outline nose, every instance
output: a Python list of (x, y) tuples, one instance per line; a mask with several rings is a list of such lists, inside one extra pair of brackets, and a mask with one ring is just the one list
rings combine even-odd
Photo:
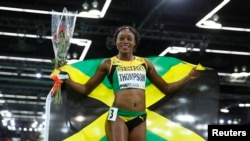
[(126, 38), (125, 39), (121, 41), (124, 43), (126, 43), (130, 42), (130, 40)]

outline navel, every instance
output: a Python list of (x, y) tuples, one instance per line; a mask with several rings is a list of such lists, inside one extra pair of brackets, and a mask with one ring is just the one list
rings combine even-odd
[(134, 107), (138, 106), (136, 105), (138, 104), (134, 103)]

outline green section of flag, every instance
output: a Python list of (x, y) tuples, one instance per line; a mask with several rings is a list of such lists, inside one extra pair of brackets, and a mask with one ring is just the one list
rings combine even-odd
[[(86, 75), (89, 75), (87, 76), (92, 77), (95, 73), (99, 65), (103, 60), (102, 58), (100, 59), (93, 59), (81, 61), (73, 64), (71, 66), (79, 70)], [(112, 87), (107, 78), (106, 77), (102, 83), (107, 87), (107, 88), (112, 89)]]
[(183, 61), (176, 58), (170, 57), (165, 57), (162, 56), (158, 57), (149, 57), (148, 60), (150, 60), (155, 67), (157, 72), (162, 76), (163, 75), (167, 72), (168, 72), (171, 67), (183, 62)]

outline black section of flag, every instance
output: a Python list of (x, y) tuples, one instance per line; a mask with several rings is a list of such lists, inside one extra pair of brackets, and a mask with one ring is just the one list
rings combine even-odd
[[(97, 100), (80, 94), (69, 88), (69, 87), (65, 88), (65, 85), (62, 90), (62, 104), (60, 105), (55, 105), (55, 100), (53, 96), (52, 98), (51, 105), (51, 109), (49, 133), (49, 141), (61, 141), (66, 138), (67, 138), (72, 135), (79, 131), (91, 123), (107, 111), (108, 111), (109, 107), (103, 103)], [(75, 117), (80, 115), (83, 115), (85, 118), (85, 120), (81, 122), (80, 121), (76, 122)], [(61, 130), (64, 129), (64, 131)]]

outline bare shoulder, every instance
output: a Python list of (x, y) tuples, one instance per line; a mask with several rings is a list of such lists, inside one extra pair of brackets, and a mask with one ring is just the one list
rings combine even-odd
[(154, 67), (150, 60), (146, 58), (144, 58), (145, 62), (148, 67), (148, 69), (150, 69), (154, 68)]
[(103, 58), (102, 64), (109, 65), (111, 64), (111, 59), (109, 58), (105, 58), (104, 60)]
[(144, 57), (142, 58), (144, 59), (146, 63), (152, 63), (149, 61), (150, 60)]
[(111, 63), (111, 59), (110, 58), (107, 58), (103, 59), (103, 60), (99, 66), (100, 69), (107, 71), (109, 70)]

